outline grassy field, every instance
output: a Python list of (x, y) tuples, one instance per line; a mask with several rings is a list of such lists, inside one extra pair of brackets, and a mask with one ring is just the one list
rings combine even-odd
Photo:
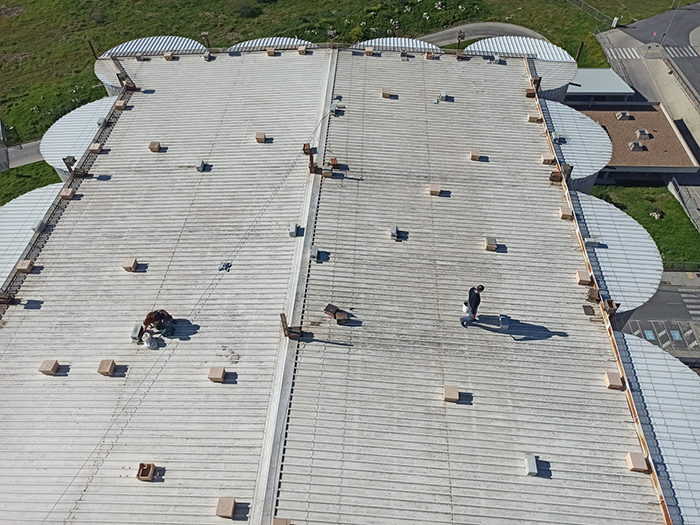
[[(661, 253), (666, 267), (671, 269), (675, 267), (674, 263), (696, 263), (696, 266), (689, 266), (688, 269), (696, 270), (700, 269), (700, 234), (688, 217), (681, 205), (666, 187), (629, 187), (596, 185), (593, 190), (592, 194), (609, 202), (620, 208), (640, 223), (649, 233), (656, 243)], [(658, 220), (649, 215), (656, 207), (665, 213), (664, 217)]]
[[(522, 25), (533, 29), (574, 54), (581, 40), (586, 44), (579, 64), (583, 67), (606, 67), (608, 62), (592, 34), (599, 22), (565, 0), (389, 0), (365, 3), (354, 0), (336, 0), (331, 4), (306, 0), (175, 0), (168, 2), (109, 0), (14, 0), (11, 4), (0, 5), (0, 117), (10, 130), (9, 142), (17, 143), (39, 138), (55, 120), (77, 107), (106, 95), (93, 73), (94, 59), (88, 46), (88, 39), (100, 53), (124, 41), (145, 36), (172, 34), (201, 39), (200, 32), (208, 30), (212, 47), (225, 47), (242, 40), (263, 36), (295, 36), (313, 41), (327, 41), (329, 28), (334, 29), (336, 42), (351, 42), (382, 36), (419, 36), (461, 23), (480, 21), (499, 21)], [(647, 16), (667, 9), (668, 0), (591, 0), (597, 7), (613, 16), (624, 13), (630, 17)]]
[(394, 0), (363, 4), (355, 0), (337, 0), (331, 4), (306, 0), (180, 0), (165, 2), (96, 0), (86, 1), (13, 0), (17, 3), (0, 5), (0, 117), (11, 130), (9, 137), (11, 144), (39, 138), (55, 120), (75, 108), (106, 94), (93, 73), (94, 60), (87, 42), (92, 42), (99, 53), (130, 39), (161, 34), (174, 34), (201, 40), (200, 33), (208, 30), (212, 47), (226, 47), (237, 41), (263, 36), (295, 36), (313, 41), (327, 41), (330, 26), (336, 33), (336, 42), (351, 42), (381, 36), (421, 36), (461, 22), (486, 21), (503, 21), (530, 27), (575, 54), (580, 40), (587, 42), (581, 61), (582, 66), (606, 66), (605, 58), (592, 34), (597, 22), (579, 9), (563, 0)]
[(61, 182), (59, 177), (54, 169), (44, 162), (40, 162), (25, 166), (8, 170), (0, 173), (0, 207), (15, 198), (31, 190), (55, 183)]

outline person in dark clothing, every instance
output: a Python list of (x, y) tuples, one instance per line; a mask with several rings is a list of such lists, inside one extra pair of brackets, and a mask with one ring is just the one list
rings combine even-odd
[(467, 307), (467, 315), (470, 319), (470, 321), (475, 321), (478, 308), (480, 304), (481, 300), (480, 294), (484, 289), (484, 285), (479, 285), (476, 287), (472, 287), (469, 291), (469, 296), (468, 300), (465, 304)]

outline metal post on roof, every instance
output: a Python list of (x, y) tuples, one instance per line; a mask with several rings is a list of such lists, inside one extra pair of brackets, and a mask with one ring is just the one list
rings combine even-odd
[(87, 43), (88, 42), (90, 48), (95, 59), (96, 60), (98, 59), (98, 55), (92, 43), (88, 39)]
[(584, 41), (581, 41), (575, 58), (575, 61), (578, 63), (584, 44)]
[(201, 35), (201, 37), (205, 39), (207, 46), (207, 48), (210, 48), (209, 33), (210, 32), (202, 32)]

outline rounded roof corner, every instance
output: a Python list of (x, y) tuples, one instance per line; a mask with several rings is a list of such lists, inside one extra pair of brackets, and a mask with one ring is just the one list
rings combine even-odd
[(118, 97), (114, 96), (103, 98), (80, 107), (65, 115), (55, 122), (44, 135), (40, 144), (40, 152), (45, 161), (57, 170), (66, 171), (66, 167), (62, 160), (67, 156), (74, 156), (78, 161), (87, 150), (90, 144), (94, 139), (99, 127), (98, 120), (107, 116)]
[(631, 311), (647, 302), (656, 292), (661, 281), (663, 273), (663, 262), (655, 242), (644, 228), (634, 219), (613, 205), (599, 198), (583, 193), (570, 191), (573, 208), (600, 291), (602, 300), (610, 299), (619, 304), (618, 312)]
[(544, 61), (561, 62), (575, 62), (574, 58), (566, 51), (560, 47), (555, 45), (548, 41), (530, 37), (514, 36), (498, 36), (477, 41), (467, 46), (466, 51), (478, 54), (500, 54), (504, 56), (520, 56), (528, 58), (532, 58)]
[(367, 47), (373, 47), (375, 51), (402, 51), (444, 53), (438, 46), (418, 39), (393, 37), (383, 37), (359, 42), (351, 46), (352, 49), (363, 49)]
[(189, 38), (174, 36), (155, 36), (142, 38), (129, 41), (114, 47), (103, 54), (100, 58), (108, 58), (112, 56), (134, 56), (140, 53), (147, 55), (156, 55), (171, 52), (178, 54), (184, 54), (205, 53), (206, 47), (201, 43)]
[(547, 128), (552, 135), (552, 143), (559, 162), (573, 165), (571, 177), (575, 179), (584, 179), (596, 174), (608, 165), (612, 156), (612, 143), (606, 131), (596, 122), (582, 113), (564, 104), (550, 100), (540, 99), (540, 103)]
[(309, 48), (319, 47), (312, 42), (294, 37), (266, 37), (246, 41), (235, 44), (228, 49), (228, 52), (255, 51), (265, 50), (266, 48), (271, 47), (279, 50), (290, 49), (295, 49), (301, 46), (305, 46)]

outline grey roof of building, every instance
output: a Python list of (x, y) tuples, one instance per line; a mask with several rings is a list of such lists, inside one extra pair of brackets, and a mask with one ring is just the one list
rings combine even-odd
[(610, 68), (588, 68), (584, 69), (578, 69), (568, 89), (568, 94), (573, 95), (630, 95), (634, 94), (634, 90), (629, 86)]
[[(539, 156), (550, 148), (542, 127), (528, 122), (527, 114), (538, 111), (537, 102), (522, 95), (529, 82), (525, 60), (511, 60), (497, 68), (481, 60), (400, 60), (398, 51), (370, 58), (348, 49), (321, 49), (305, 56), (289, 50), (272, 59), (262, 53), (220, 54), (211, 62), (190, 55), (177, 60), (121, 61), (137, 87), (106, 140), (105, 153), (90, 158), (92, 177), (71, 182), (79, 192), (47, 234), (36, 262), (40, 268), (21, 284), (22, 299), (41, 301), (40, 308), (9, 307), (2, 316), (0, 367), (0, 513), (6, 520), (88, 523), (217, 523), (216, 498), (229, 495), (238, 501), (236, 518), (259, 525), (279, 516), (300, 523), (504, 523), (512, 520), (557, 523), (662, 523), (656, 495), (648, 475), (628, 471), (624, 455), (640, 447), (624, 394), (606, 389), (602, 377), (614, 355), (605, 324), (591, 323), (582, 309), (588, 290), (575, 284), (574, 273), (585, 265), (574, 222), (559, 220), (558, 208), (568, 202), (565, 188), (552, 185)], [(179, 320), (174, 337), (155, 351), (130, 343), (129, 332), (152, 308), (165, 308)], [(486, 285), (478, 325), (460, 325), (461, 308), (470, 285)], [(309, 175), (301, 145), (315, 145), (317, 163), (337, 157), (341, 168), (332, 179)], [(278, 322), (283, 311), (306, 332), (300, 344), (285, 338)], [(153, 461), (161, 469), (156, 484), (134, 479), (137, 464)], [(330, 301), (351, 314), (348, 325), (334, 324), (322, 311)], [(100, 359), (114, 359), (120, 367), (115, 378), (96, 374)], [(61, 362), (58, 377), (43, 376), (36, 370), (44, 358)], [(226, 366), (230, 374), (224, 385), (206, 380), (211, 366)], [(460, 386), (460, 403), (444, 403), (441, 390), (446, 383)], [(538, 455), (539, 476), (525, 476), (524, 455)], [(133, 273), (121, 269), (124, 257), (137, 257), (142, 265)], [(308, 263), (311, 244), (322, 250), (321, 263)], [(485, 236), (497, 237), (497, 251), (484, 251)], [(509, 331), (499, 330), (498, 313), (510, 316)], [(287, 234), (294, 223), (302, 226), (300, 239)], [(430, 196), (430, 183), (441, 185), (441, 196)], [(390, 239), (391, 225), (398, 225), (400, 242)], [(469, 149), (480, 149), (479, 161), (469, 161)], [(151, 140), (162, 143), (159, 153), (148, 151)], [(264, 143), (255, 142), (258, 131), (268, 135)]]
[(623, 312), (633, 310), (647, 302), (656, 293), (663, 274), (663, 262), (655, 242), (644, 228), (630, 216), (613, 205), (590, 195), (573, 191), (571, 197), (576, 219), (579, 225), (598, 286), (603, 300), (611, 299), (620, 304), (618, 312)]
[(544, 121), (550, 133), (559, 133), (560, 139), (554, 142), (554, 149), (560, 163), (567, 163), (573, 166), (571, 179), (583, 179), (596, 174), (608, 164), (612, 156), (612, 143), (606, 131), (597, 123), (582, 113), (566, 105), (552, 101), (540, 99)]
[[(541, 523), (662, 522), (648, 476), (628, 471), (624, 455), (640, 447), (623, 394), (606, 389), (602, 377), (614, 355), (604, 325), (591, 323), (582, 310), (587, 290), (575, 284), (574, 272), (585, 264), (572, 221), (560, 221), (556, 210), (567, 201), (561, 188), (552, 186), (539, 155), (549, 147), (540, 127), (527, 122), (526, 114), (537, 110), (534, 101), (521, 95), (529, 83), (521, 60), (497, 68), (477, 60), (398, 60), (398, 53), (385, 53), (379, 61), (340, 50), (333, 91), (346, 107), (344, 114), (331, 119), (326, 149), (348, 167), (342, 178), (322, 179), (313, 243), (329, 254), (329, 261), (310, 265), (303, 322), (311, 340), (299, 344), (285, 436), (277, 515), (297, 523), (480, 523), (537, 522)], [(479, 324), (463, 328), (459, 320), (470, 285), (485, 284)], [(339, 325), (322, 313), (329, 302), (352, 314), (349, 325)], [(525, 476), (524, 455), (538, 455), (540, 477)], [(461, 395), (458, 405), (442, 401), (444, 384), (458, 385)], [(484, 251), (484, 236), (495, 236), (500, 247), (496, 252)], [(498, 314), (511, 315), (509, 332), (498, 331)], [(468, 161), (468, 149), (479, 147), (482, 161)], [(401, 243), (390, 239), (392, 225), (404, 232)], [(442, 90), (454, 100), (434, 104), (432, 100)], [(430, 183), (440, 184), (442, 197), (429, 195)], [(396, 98), (381, 98), (382, 87), (390, 87)]]
[(40, 149), (42, 156), (46, 162), (57, 170), (67, 176), (68, 172), (62, 158), (73, 156), (77, 161), (84, 155), (95, 138), (100, 128), (98, 121), (108, 115), (118, 97), (106, 97), (82, 106), (62, 117), (50, 127), (41, 140)]
[(25, 250), (34, 233), (32, 229), (36, 222), (43, 219), (48, 209), (55, 199), (63, 184), (57, 183), (33, 190), (14, 199), (8, 203), (0, 207), (0, 286), (4, 282)]
[[(28, 276), (21, 288), (22, 300), (37, 301), (41, 308), (12, 307), (3, 314), (0, 332), (0, 420), (0, 515), (5, 522), (86, 523), (220, 523), (214, 512), (219, 496), (234, 496), (239, 500), (237, 519), (244, 515), (255, 491), (270, 402), (274, 399), (277, 358), (286, 345), (278, 317), (292, 300), (302, 240), (289, 238), (288, 226), (305, 216), (310, 179), (300, 145), (315, 138), (324, 111), (330, 52), (320, 51), (305, 57), (292, 52), (272, 64), (266, 55), (222, 56), (209, 63), (198, 57), (182, 57), (178, 62), (124, 60), (123, 65), (140, 90), (130, 97), (131, 110), (122, 112), (101, 154), (77, 190), (81, 197), (70, 202), (35, 262), (44, 269)], [(156, 351), (130, 343), (129, 332), (152, 308), (164, 308), (180, 320), (174, 337)], [(165, 469), (161, 483), (138, 482), (135, 475), (139, 462), (152, 462)], [(63, 367), (54, 378), (36, 371), (44, 359), (56, 359)], [(114, 359), (119, 367), (115, 378), (96, 374), (101, 359)], [(206, 379), (211, 366), (225, 366), (230, 373), (224, 385)], [(142, 263), (134, 274), (121, 269), (123, 259), (134, 256)], [(257, 131), (265, 132), (271, 141), (259, 145), (254, 137)], [(152, 154), (147, 145), (160, 140), (164, 150)], [(211, 167), (200, 174), (194, 166), (202, 159)], [(230, 272), (217, 271), (222, 260), (232, 262)]]
[(206, 52), (206, 47), (201, 43), (188, 38), (175, 36), (156, 36), (137, 39), (121, 44), (105, 52), (101, 57), (106, 58), (111, 56), (124, 57), (134, 56), (138, 54), (143, 54), (144, 56), (155, 55), (160, 55), (170, 51), (177, 54), (197, 54)]
[(666, 501), (674, 524), (691, 524), (700, 523), (700, 377), (683, 363), (660, 348), (636, 336), (617, 332), (615, 336), (629, 383), (649, 446), (650, 456), (660, 474), (660, 479)]
[(387, 51), (431, 52), (438, 54), (442, 54), (443, 52), (440, 47), (430, 43), (421, 40), (409, 38), (391, 37), (386, 37), (382, 38), (377, 38), (356, 43), (351, 47), (355, 49), (364, 49), (371, 46), (376, 52)]
[(563, 49), (546, 40), (528, 37), (510, 36), (500, 36), (480, 40), (469, 45), (466, 49), (473, 53), (487, 54), (491, 55), (498, 54), (505, 57), (510, 56), (533, 58), (545, 61), (562, 62), (575, 62), (572, 56)]
[(257, 51), (264, 50), (269, 47), (273, 47), (277, 50), (296, 49), (301, 46), (305, 46), (308, 48), (316, 48), (318, 45), (306, 40), (290, 37), (267, 37), (241, 42), (234, 45), (229, 48), (228, 52)]

